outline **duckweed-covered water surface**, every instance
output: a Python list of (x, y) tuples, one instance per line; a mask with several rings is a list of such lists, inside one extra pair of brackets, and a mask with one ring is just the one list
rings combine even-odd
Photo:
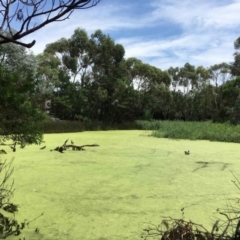
[[(65, 134), (49, 134), (44, 137), (45, 143), (40, 146), (34, 145), (19, 149), (14, 153), (7, 149), (9, 154), (0, 157), (10, 159), (14, 156), (14, 168), (15, 192), (13, 202), (19, 205), (19, 211), (16, 217), (19, 221), (34, 219), (43, 212), (43, 216), (31, 222), (27, 228), (23, 230), (21, 237), (25, 236), (25, 240), (34, 239), (55, 240), (64, 239), (74, 240), (81, 239), (88, 240), (127, 239), (132, 240), (141, 238), (142, 229), (149, 223), (159, 224), (164, 217), (170, 216), (178, 218), (182, 217), (181, 209), (184, 207), (185, 218), (202, 224), (210, 228), (218, 215), (216, 208), (224, 208), (229, 200), (235, 204), (239, 195), (238, 190), (231, 181), (233, 177), (230, 171), (231, 169), (238, 177), (240, 144), (203, 141), (173, 140), (149, 137), (148, 132), (140, 131), (99, 131)], [(71, 139), (76, 144), (80, 145), (98, 143), (99, 147), (86, 148), (86, 151), (76, 151), (68, 150), (63, 153), (49, 150), (62, 144), (67, 139)], [(45, 149), (39, 150), (43, 145), (47, 145)], [(183, 153), (190, 150), (189, 156)], [(8, 239), (19, 238), (14, 236)], [(37, 227), (39, 232), (34, 232)]]

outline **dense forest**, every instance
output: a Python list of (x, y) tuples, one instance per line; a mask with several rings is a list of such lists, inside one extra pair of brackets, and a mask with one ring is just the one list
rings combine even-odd
[[(212, 120), (216, 122), (230, 121), (237, 124), (240, 113), (240, 37), (234, 42), (232, 63), (217, 63), (207, 68), (200, 66), (195, 66), (188, 63), (179, 67), (170, 67), (165, 71), (145, 63), (136, 58), (124, 58), (125, 51), (123, 46), (114, 42), (111, 37), (98, 30), (89, 37), (85, 30), (76, 29), (70, 38), (63, 38), (46, 46), (44, 52), (36, 56), (21, 46), (10, 44), (0, 45), (0, 65), (2, 74), (7, 74), (9, 79), (20, 79), (4, 85), (4, 93), (1, 97), (1, 101), (5, 101), (12, 89), (18, 89), (18, 95), (12, 97), (9, 101), (9, 106), (18, 102), (18, 107), (28, 106), (27, 112), (37, 108), (51, 116), (64, 120), (75, 120), (84, 121), (93, 120), (105, 122), (118, 123), (140, 119), (184, 120), (189, 121), (197, 121)], [(37, 118), (39, 113), (35, 112), (32, 116)], [(23, 105), (18, 101), (24, 98)], [(24, 94), (20, 97), (22, 87)]]

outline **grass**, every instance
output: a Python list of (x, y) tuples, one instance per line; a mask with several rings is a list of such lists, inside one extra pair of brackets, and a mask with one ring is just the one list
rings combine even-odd
[[(19, 221), (26, 219), (30, 220), (44, 212), (44, 216), (32, 222), (20, 237), (25, 236), (26, 240), (57, 240), (64, 239), (104, 240), (141, 239), (142, 230), (150, 222), (158, 224), (164, 216), (181, 217), (180, 209), (184, 206), (186, 219), (201, 223), (211, 228), (215, 217), (219, 216), (215, 209), (224, 207), (228, 199), (235, 201), (239, 195), (237, 188), (230, 182), (233, 178), (229, 170), (230, 168), (237, 176), (240, 165), (239, 158), (239, 145), (232, 143), (221, 143), (204, 141), (175, 140), (147, 137), (150, 132), (135, 130), (131, 131), (104, 131), (62, 134), (51, 134), (45, 135), (46, 150), (39, 150), (40, 146), (28, 146), (24, 149), (18, 149), (15, 153), (8, 151), (7, 159), (15, 158), (14, 163), (15, 170), (13, 175), (16, 189), (13, 202), (20, 205), (19, 212), (16, 217)], [(49, 150), (63, 143), (67, 138), (72, 139), (77, 145), (98, 143), (101, 147), (89, 148), (85, 151), (68, 151), (63, 154)], [(209, 161), (208, 166), (196, 162)], [(184, 155), (184, 150), (190, 150), (190, 155)], [(38, 234), (34, 232), (36, 226), (41, 230)]]
[(153, 136), (161, 138), (181, 139), (198, 140), (206, 140), (224, 142), (231, 142), (240, 143), (240, 125), (235, 126), (227, 123), (222, 124), (220, 123), (213, 123), (209, 121), (207, 122), (194, 122), (172, 121), (139, 121), (137, 122), (143, 129), (150, 130), (155, 130), (152, 134)]

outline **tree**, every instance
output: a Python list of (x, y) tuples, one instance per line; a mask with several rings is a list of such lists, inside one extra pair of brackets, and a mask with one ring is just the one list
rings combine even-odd
[(36, 57), (38, 65), (36, 77), (35, 90), (35, 100), (38, 105), (42, 111), (46, 111), (46, 102), (51, 100), (53, 96), (54, 91), (59, 82), (59, 67), (60, 63), (59, 59), (54, 56), (51, 54), (45, 52), (45, 53), (37, 55)]
[(174, 92), (178, 89), (179, 89), (179, 78), (180, 70), (177, 66), (176, 68), (170, 67), (167, 71), (170, 76), (171, 80), (171, 88), (172, 88)]
[(187, 63), (183, 66), (185, 67), (180, 68), (179, 75), (178, 73), (179, 81), (179, 85), (183, 87), (184, 93), (188, 93), (191, 89), (196, 88), (198, 84), (197, 80), (198, 78), (196, 71), (195, 66), (188, 63)]
[(231, 123), (236, 125), (240, 123), (240, 95), (239, 95), (236, 100), (234, 107), (230, 109), (230, 121)]
[(37, 65), (37, 63), (33, 55), (27, 53), (24, 47), (11, 43), (4, 45), (0, 45), (0, 122), (0, 138), (1, 142), (9, 139), (18, 143), (40, 143), (42, 139), (42, 132), (41, 125), (43, 118), (42, 114), (35, 105), (33, 100), (35, 93), (35, 80)]
[[(125, 114), (120, 115), (119, 119), (119, 113), (124, 111), (123, 109), (127, 111), (125, 105), (125, 95), (120, 96), (123, 92), (123, 88), (128, 92), (127, 88), (130, 84), (127, 73), (126, 67), (124, 63), (124, 59), (125, 51), (123, 46), (114, 42), (110, 37), (104, 34), (101, 30), (96, 30), (91, 36), (89, 43), (91, 47), (91, 51), (89, 52), (89, 56), (92, 61), (92, 72), (90, 76), (91, 82), (91, 86), (89, 94), (89, 101), (91, 104), (91, 110), (92, 118), (96, 118), (102, 121), (111, 122), (120, 120), (123, 115), (126, 116)], [(94, 114), (98, 113), (97, 116)]]
[(30, 73), (31, 73), (34, 77), (37, 71), (37, 61), (34, 55), (30, 53), (27, 53), (26, 48), (23, 47), (12, 43), (9, 43), (4, 45), (0, 45), (0, 64), (4, 70), (8, 71), (9, 72), (17, 72), (23, 77)]
[(31, 103), (31, 99), (34, 94), (34, 80), (31, 75), (30, 75), (18, 84), (20, 78), (21, 81), (20, 75), (16, 73), (11, 73), (7, 72), (0, 68), (0, 89), (1, 93), (0, 98), (0, 138), (1, 142), (8, 140), (11, 140), (20, 144), (25, 143), (40, 143), (42, 139), (42, 132), (41, 123), (43, 119), (43, 116), (39, 110)]
[(211, 65), (209, 69), (210, 79), (215, 86), (217, 87), (220, 85), (218, 84), (223, 84), (230, 79), (231, 79), (231, 66), (229, 64), (222, 62), (224, 63), (218, 64), (216, 64), (212, 66)]
[(53, 43), (46, 45), (45, 52), (55, 55), (61, 62), (61, 67), (71, 75), (73, 82), (78, 81), (83, 88), (87, 83), (89, 73), (92, 69), (93, 62), (89, 54), (92, 48), (89, 42), (88, 36), (85, 30), (77, 28), (74, 32), (70, 39), (63, 38)]
[(233, 62), (232, 67), (231, 71), (234, 76), (240, 76), (240, 50), (239, 52), (240, 48), (240, 36), (239, 39), (238, 37), (234, 43), (234, 47), (236, 51), (234, 54), (234, 64)]
[(17, 44), (21, 45), (25, 47), (30, 48), (34, 45), (36, 41), (34, 40), (30, 43), (24, 43), (19, 41), (24, 37), (42, 28), (46, 25), (56, 21), (63, 21), (69, 18), (73, 11), (77, 9), (84, 9), (92, 7), (97, 5), (101, 0), (51, 0), (53, 1), (45, 0), (10, 0), (6, 1), (4, 0), (0, 0), (0, 45), (11, 42)]
[[(171, 79), (168, 73), (163, 71), (160, 69), (150, 65), (144, 63), (140, 60), (135, 58), (130, 58), (125, 61), (128, 72), (129, 77), (131, 81), (131, 85), (135, 90), (135, 100), (133, 103), (137, 111), (144, 115), (144, 118), (148, 118), (154, 115), (155, 112), (157, 112), (157, 115), (161, 114), (161, 116), (166, 115), (168, 107), (165, 104), (165, 107), (163, 103), (167, 98), (168, 94), (169, 86), (171, 82)], [(165, 109), (161, 108), (164, 106)]]
[(210, 74), (208, 69), (207, 69), (202, 66), (198, 66), (196, 69), (197, 79), (197, 87), (198, 85), (197, 89), (199, 90), (203, 88), (210, 83)]
[(95, 31), (89, 38), (85, 30), (77, 28), (69, 39), (63, 38), (46, 46), (45, 53), (51, 54), (60, 60), (59, 70), (59, 85), (55, 87), (54, 98), (53, 102), (54, 112), (58, 117), (66, 119), (93, 119), (108, 122), (121, 121), (133, 119), (135, 108), (134, 106), (136, 94), (134, 90), (126, 62), (124, 58), (125, 51), (122, 45), (115, 43), (110, 37), (106, 35), (100, 30)]

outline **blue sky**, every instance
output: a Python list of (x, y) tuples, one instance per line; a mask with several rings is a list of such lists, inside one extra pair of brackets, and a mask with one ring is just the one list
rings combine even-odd
[(196, 66), (202, 66), (206, 67), (223, 62), (232, 62), (234, 50), (233, 43), (240, 34), (240, 0), (147, 0), (149, 1), (139, 0), (132, 1), (126, 0), (102, 0), (96, 7), (86, 10), (77, 10), (72, 14), (68, 20), (51, 24), (25, 38), (24, 41), (31, 41), (36, 38), (37, 44), (31, 49), (35, 53), (41, 53), (44, 49), (46, 44), (53, 42), (63, 37), (67, 38), (71, 36), (76, 28), (83, 28), (90, 34), (99, 28), (117, 42), (123, 45), (126, 51), (125, 58), (134, 57), (159, 68), (166, 71), (170, 66), (177, 67), (181, 67), (187, 62)]

